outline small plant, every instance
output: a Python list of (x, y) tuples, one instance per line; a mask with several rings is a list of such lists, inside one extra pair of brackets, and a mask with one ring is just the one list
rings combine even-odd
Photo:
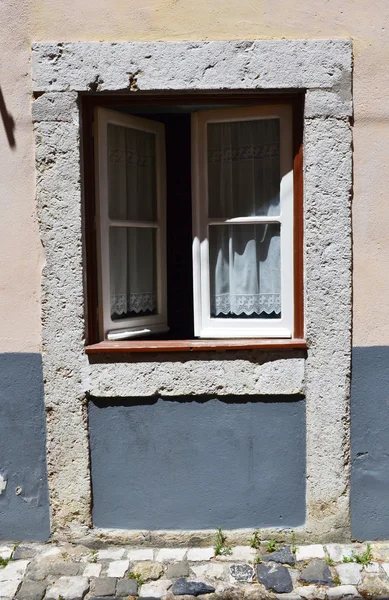
[(268, 553), (271, 553), (276, 551), (276, 543), (274, 539), (271, 539), (267, 544), (266, 549)]
[(326, 556), (325, 561), (325, 563), (329, 566), (334, 566), (334, 564), (335, 564), (333, 559), (328, 556)]
[(371, 546), (368, 542), (366, 549), (362, 554), (358, 554), (354, 552), (353, 553), (353, 558), (356, 563), (364, 565), (368, 565), (372, 560), (373, 556), (372, 555)]
[(222, 555), (228, 555), (232, 554), (232, 550), (231, 547), (226, 545), (227, 539), (227, 537), (223, 532), (221, 527), (218, 527), (217, 532), (215, 537), (215, 541), (214, 550), (215, 556)]
[(333, 577), (333, 581), (335, 585), (341, 585), (341, 581), (338, 575), (336, 575)]
[(253, 535), (250, 539), (250, 547), (254, 549), (260, 549), (261, 542), (261, 538), (260, 533), (258, 529), (256, 529), (255, 531), (254, 529)]
[(295, 531), (292, 531), (291, 536), (291, 550), (293, 554), (296, 554), (297, 547), (296, 542), (296, 536)]
[(145, 582), (140, 573), (132, 572), (132, 571), (128, 573), (128, 578), (130, 579), (134, 579), (137, 581), (138, 585), (138, 586), (142, 586)]
[(97, 550), (91, 550), (90, 552), (91, 554), (90, 561), (88, 562), (95, 563), (97, 562)]
[(5, 559), (0, 556), (0, 568), (5, 568), (12, 559), (11, 558), (11, 557)]
[(354, 562), (354, 557), (352, 556), (343, 556), (342, 561), (344, 563), (350, 563)]
[(261, 556), (256, 556), (254, 560), (254, 564), (260, 564), (262, 563), (262, 559)]

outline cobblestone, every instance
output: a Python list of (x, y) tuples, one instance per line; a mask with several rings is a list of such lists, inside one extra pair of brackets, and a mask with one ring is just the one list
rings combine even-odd
[[(326, 600), (359, 599), (363, 597), (389, 597), (389, 544), (375, 544), (374, 558), (364, 566), (354, 562), (342, 562), (345, 556), (354, 561), (353, 556), (366, 552), (366, 544), (336, 544), (299, 546), (295, 554), (290, 546), (280, 546), (272, 554), (245, 546), (233, 547), (231, 553), (215, 557), (213, 548), (130, 548), (123, 546), (110, 547), (93, 550), (80, 545), (60, 544), (21, 544), (17, 547), (4, 543), (0, 548), (8, 564), (0, 569), (0, 600), (57, 600), (60, 596), (65, 600), (115, 600), (126, 599), (197, 600)], [(129, 578), (127, 572), (136, 573), (136, 578)], [(298, 566), (293, 568), (294, 560)]]

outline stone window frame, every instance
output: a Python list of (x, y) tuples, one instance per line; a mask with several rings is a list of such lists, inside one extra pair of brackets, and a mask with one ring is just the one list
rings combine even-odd
[[(339, 540), (349, 537), (349, 388), (351, 337), (351, 226), (352, 168), (352, 41), (338, 40), (275, 40), (196, 42), (120, 42), (37, 43), (33, 45), (33, 117), (36, 145), (38, 219), (46, 257), (42, 278), (42, 330), (48, 441), (47, 450), (53, 534), (70, 539), (93, 539), (97, 534), (105, 538), (154, 543), (189, 543), (195, 537), (205, 543), (213, 538), (213, 532), (99, 532), (91, 527), (91, 497), (87, 422), (87, 396), (129, 396), (215, 394), (258, 395), (304, 395), (306, 399), (307, 435), (307, 519), (296, 533), (306, 539)], [(79, 95), (89, 92), (135, 92), (139, 90), (160, 92), (221, 90), (304, 91), (304, 247), (305, 307), (307, 351), (238, 350), (223, 354), (215, 350), (206, 354), (191, 351), (190, 356), (162, 354), (133, 356), (123, 361), (110, 357), (99, 361), (85, 354), (85, 318), (82, 196)], [(231, 543), (247, 541), (247, 531), (230, 531)], [(278, 530), (266, 529), (266, 535), (275, 535)]]

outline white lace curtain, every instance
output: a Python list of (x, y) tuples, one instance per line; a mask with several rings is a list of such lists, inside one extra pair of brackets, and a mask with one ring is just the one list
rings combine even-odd
[(154, 313), (157, 307), (156, 273), (156, 228), (135, 226), (137, 221), (152, 222), (156, 220), (156, 169), (155, 136), (150, 133), (126, 127), (108, 124), (108, 195), (109, 219), (119, 221), (134, 221), (133, 226), (111, 226), (109, 234), (110, 260), (111, 319)]
[[(208, 168), (209, 218), (227, 218), (257, 216), (279, 216), (280, 204), (280, 176), (279, 121), (274, 119), (208, 124)], [(269, 315), (280, 317), (281, 311), (280, 265), (280, 224), (209, 225), (211, 317), (231, 316), (250, 317)]]

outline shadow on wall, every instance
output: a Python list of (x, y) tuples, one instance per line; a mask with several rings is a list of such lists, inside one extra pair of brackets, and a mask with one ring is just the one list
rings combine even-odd
[(50, 534), (49, 507), (46, 462), (46, 437), (42, 362), (41, 355), (37, 353), (9, 353), (0, 355), (0, 530), (0, 540), (47, 540)]
[(16, 149), (16, 143), (14, 134), (15, 128), (15, 122), (12, 116), (7, 109), (2, 91), (0, 86), (0, 113), (3, 123), (9, 145), (12, 149)]
[(352, 533), (355, 538), (362, 540), (389, 539), (389, 346), (379, 346), (377, 347), (354, 347), (352, 357), (351, 412), (351, 511)]
[(94, 526), (130, 529), (214, 529), (219, 526), (228, 529), (274, 526), (293, 527), (304, 524), (305, 518), (305, 399), (299, 396), (266, 398), (258, 396), (207, 398), (190, 396), (179, 398), (127, 398), (111, 400), (93, 398), (89, 403), (89, 416)]

